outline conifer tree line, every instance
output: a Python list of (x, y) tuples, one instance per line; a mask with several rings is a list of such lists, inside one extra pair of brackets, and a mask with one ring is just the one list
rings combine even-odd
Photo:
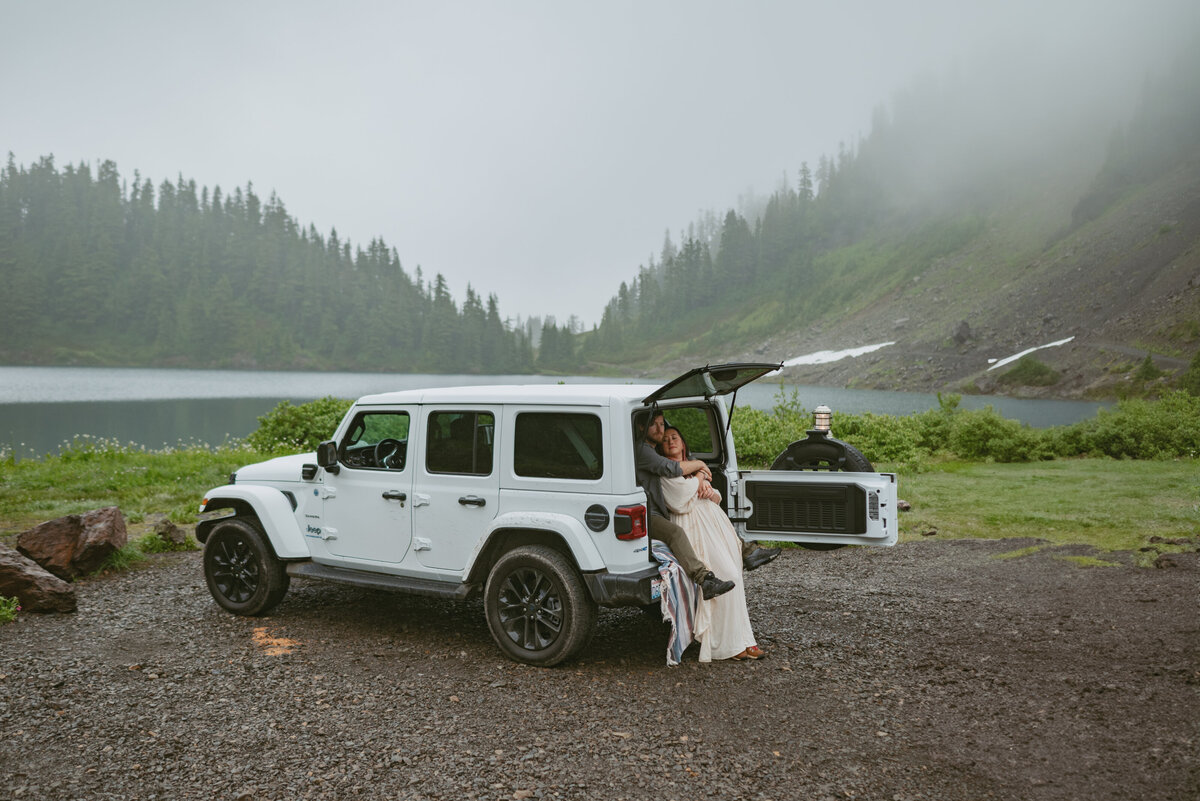
[(274, 193), (264, 202), (249, 185), (226, 194), (182, 178), (157, 185), (137, 174), (126, 185), (112, 161), (102, 162), (94, 173), (86, 162), (58, 169), (50, 155), (25, 168), (10, 155), (0, 177), (0, 279), (7, 291), (0, 293), (0, 359), (9, 363), (75, 363), (207, 367), (303, 368), (411, 372), (529, 373), (537, 367), (531, 336), (524, 326), (501, 318), (495, 294), (482, 299), (469, 285), (461, 306), (454, 300), (441, 273), (425, 281), (419, 267), (413, 276), (401, 266), (396, 250), (378, 238), (363, 248), (297, 223)]

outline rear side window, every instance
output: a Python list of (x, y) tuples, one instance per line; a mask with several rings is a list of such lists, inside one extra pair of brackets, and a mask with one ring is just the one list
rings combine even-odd
[(584, 480), (598, 480), (603, 474), (603, 436), (601, 420), (597, 415), (584, 413), (525, 412), (517, 414), (515, 428), (514, 473), (524, 477)]
[(493, 468), (494, 416), (487, 412), (463, 411), (439, 411), (430, 413), (427, 436), (426, 465), (429, 472), (477, 475), (491, 475)]

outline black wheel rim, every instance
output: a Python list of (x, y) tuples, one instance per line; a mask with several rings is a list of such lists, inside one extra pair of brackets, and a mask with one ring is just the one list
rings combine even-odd
[(502, 629), (512, 642), (525, 650), (536, 651), (550, 647), (561, 636), (563, 625), (563, 603), (549, 576), (534, 568), (521, 568), (507, 575), (500, 587), (498, 597), (498, 615)]
[(215, 584), (221, 595), (233, 603), (245, 603), (256, 593), (260, 582), (259, 566), (247, 538), (240, 536), (227, 536), (218, 541), (212, 557), (212, 576)]

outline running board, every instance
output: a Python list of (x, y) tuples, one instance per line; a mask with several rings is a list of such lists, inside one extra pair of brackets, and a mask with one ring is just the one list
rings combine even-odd
[(287, 563), (286, 570), (289, 575), (335, 582), (358, 586), (366, 588), (386, 590), (418, 595), (454, 599), (463, 599), (469, 596), (473, 589), (473, 585), (462, 583), (455, 583), (342, 568), (306, 561)]

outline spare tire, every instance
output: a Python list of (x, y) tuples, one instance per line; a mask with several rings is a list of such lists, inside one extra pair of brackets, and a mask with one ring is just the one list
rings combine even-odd
[(815, 470), (861, 472), (875, 472), (872, 464), (860, 451), (845, 442), (824, 436), (810, 434), (808, 438), (791, 443), (776, 459), (771, 466), (770, 470)]
[[(776, 459), (771, 465), (770, 470), (804, 470), (823, 471), (876, 472), (868, 459), (854, 447), (846, 443), (817, 432), (809, 432), (808, 438), (791, 443)], [(799, 543), (805, 549), (825, 551), (846, 547), (842, 544), (815, 543)]]

